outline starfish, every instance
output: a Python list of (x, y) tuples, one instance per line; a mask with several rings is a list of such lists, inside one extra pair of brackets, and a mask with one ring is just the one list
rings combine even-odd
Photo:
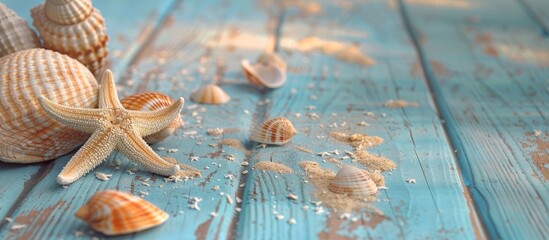
[[(133, 161), (141, 165), (150, 172), (166, 176), (181, 175), (180, 167), (174, 159), (163, 159), (155, 153), (142, 137), (153, 134), (163, 129), (175, 118), (179, 115), (184, 103), (184, 99), (180, 98), (169, 107), (155, 111), (137, 111), (127, 110), (120, 104), (111, 70), (106, 70), (102, 76), (99, 94), (99, 109), (89, 109), (64, 106), (53, 102), (43, 96), (39, 97), (39, 102), (46, 113), (55, 120), (74, 129), (91, 134), (88, 140), (71, 159), (63, 169), (56, 179), (59, 184), (66, 185), (74, 182), (97, 166), (107, 158), (113, 150), (117, 150)], [(198, 171), (182, 165), (188, 174), (194, 171), (194, 175), (199, 175)]]

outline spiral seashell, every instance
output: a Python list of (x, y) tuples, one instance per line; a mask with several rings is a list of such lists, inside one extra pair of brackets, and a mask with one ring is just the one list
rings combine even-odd
[(278, 145), (282, 145), (288, 143), (297, 132), (290, 121), (286, 118), (278, 117), (266, 121), (257, 128), (253, 130), (250, 136), (250, 139), (257, 142), (268, 144)]
[(95, 230), (109, 236), (127, 234), (142, 231), (159, 225), (165, 222), (169, 217), (169, 215), (149, 202), (138, 197), (123, 192), (111, 190), (96, 192), (74, 215), (86, 222)]
[(286, 63), (279, 56), (274, 53), (265, 52), (258, 58), (257, 63), (252, 65), (248, 60), (243, 60), (241, 63), (242, 68), (245, 76), (250, 83), (257, 86), (271, 88), (276, 88), (280, 87), (285, 83), (286, 79)]
[[(152, 111), (161, 109), (169, 107), (172, 103), (176, 102), (168, 96), (161, 93), (155, 92), (143, 92), (145, 93), (140, 93), (129, 96), (121, 100), (123, 107), (129, 110), (148, 111)], [(183, 119), (179, 116), (171, 122), (166, 128), (158, 132), (148, 136), (144, 137), (144, 139), (147, 143), (152, 144), (156, 143), (163, 140), (172, 134), (180, 127), (183, 125)]]
[(360, 196), (368, 196), (376, 194), (378, 190), (375, 183), (366, 172), (362, 170), (352, 166), (346, 165), (341, 168), (336, 175), (335, 178), (331, 180), (327, 188), (333, 192), (345, 194)]
[(83, 143), (90, 136), (69, 128), (50, 118), (42, 109), (37, 98), (42, 95), (60, 104), (86, 108), (96, 108), (97, 102), (98, 84), (90, 71), (77, 61), (65, 55), (43, 49), (28, 49), (11, 54), (0, 59), (0, 121), (0, 159), (7, 162), (26, 163), (38, 162), (56, 158), (71, 151)]
[(230, 100), (230, 96), (218, 86), (214, 84), (209, 84), (203, 86), (196, 90), (191, 94), (191, 99), (196, 102), (206, 104), (223, 104), (229, 101)]
[(31, 15), (33, 19), (33, 24), (39, 32), (45, 48), (51, 49), (67, 55), (78, 60), (85, 65), (96, 76), (100, 76), (107, 62), (108, 51), (106, 46), (109, 38), (106, 32), (105, 22), (99, 11), (93, 7), (90, 0), (46, 0), (45, 3), (39, 5), (31, 9)]
[(15, 12), (7, 7), (2, 3), (0, 3), (0, 58), (7, 55), (21, 50), (40, 47), (40, 42), (35, 32), (31, 29), (29, 27), (26, 21), (15, 13)]

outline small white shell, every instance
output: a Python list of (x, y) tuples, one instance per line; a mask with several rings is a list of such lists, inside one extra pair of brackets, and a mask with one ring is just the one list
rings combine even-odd
[(85, 205), (83, 205), (75, 214), (77, 217), (90, 224), (91, 228), (104, 234), (109, 236), (127, 234), (137, 232), (157, 226), (165, 222), (169, 217), (169, 215), (152, 204), (138, 197), (122, 192), (111, 190), (96, 192)]
[[(143, 92), (145, 93), (140, 93), (129, 96), (121, 100), (121, 103), (123, 107), (129, 110), (148, 111), (153, 111), (166, 108), (170, 106), (175, 102), (172, 98), (164, 94), (156, 92)], [(174, 133), (177, 129), (183, 125), (183, 121), (179, 115), (164, 129), (158, 132), (151, 135), (145, 136), (144, 139), (147, 143), (152, 144), (156, 143), (163, 140)]]
[(269, 53), (265, 52), (258, 59), (256, 64), (250, 64), (248, 60), (243, 60), (241, 63), (242, 68), (245, 76), (250, 83), (257, 86), (271, 88), (276, 88), (280, 87), (285, 83), (286, 79), (286, 65), (284, 61), (277, 55), (273, 53)]
[(368, 196), (376, 194), (378, 190), (375, 183), (366, 172), (362, 170), (352, 166), (346, 165), (341, 168), (336, 175), (335, 178), (331, 180), (327, 188), (333, 192), (345, 194), (360, 196)]
[(227, 102), (230, 100), (230, 96), (223, 91), (220, 87), (214, 84), (209, 84), (203, 86), (196, 90), (191, 94), (191, 99), (196, 102), (206, 104), (222, 104)]
[(33, 19), (33, 24), (40, 33), (45, 48), (51, 49), (67, 55), (78, 60), (85, 65), (96, 76), (100, 76), (107, 62), (107, 43), (109, 38), (106, 32), (105, 22), (98, 10), (92, 7), (90, 0), (46, 0), (46, 2), (31, 9), (31, 15)]
[(290, 121), (286, 118), (278, 117), (266, 121), (258, 127), (253, 130), (250, 136), (250, 140), (258, 142), (268, 144), (278, 145), (282, 145), (288, 143), (297, 132)]
[(40, 42), (35, 32), (31, 29), (29, 27), (26, 21), (22, 18), (18, 16), (15, 12), (8, 8), (2, 3), (0, 3), (0, 57), (19, 51), (26, 49), (35, 48), (40, 48)]

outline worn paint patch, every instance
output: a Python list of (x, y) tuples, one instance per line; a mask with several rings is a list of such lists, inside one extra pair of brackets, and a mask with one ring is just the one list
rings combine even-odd
[(536, 167), (542, 175), (547, 182), (549, 179), (549, 140), (546, 133), (545, 136), (535, 136), (535, 134), (531, 132), (524, 134), (529, 138), (525, 141), (523, 141), (523, 147), (531, 148), (529, 155), (533, 162)]
[(62, 200), (54, 204), (44, 208), (37, 210), (32, 210), (25, 214), (20, 215), (15, 218), (13, 224), (19, 224), (26, 225), (26, 227), (16, 232), (12, 232), (8, 238), (18, 236), (15, 238), (22, 239), (35, 239), (45, 237), (43, 236), (38, 236), (38, 232), (41, 230), (40, 226), (48, 225), (52, 221), (51, 216), (55, 211), (60, 209), (64, 206), (66, 202)]

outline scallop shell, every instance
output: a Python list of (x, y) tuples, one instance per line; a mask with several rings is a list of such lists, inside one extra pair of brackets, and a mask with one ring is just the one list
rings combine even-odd
[(31, 29), (29, 27), (26, 21), (22, 18), (18, 16), (15, 12), (8, 8), (2, 3), (0, 3), (0, 57), (25, 49), (36, 48), (40, 48), (40, 42), (35, 32)]
[[(161, 109), (169, 107), (175, 101), (168, 96), (161, 93), (155, 92), (143, 92), (145, 93), (140, 93), (129, 96), (121, 100), (122, 105), (129, 110), (148, 111), (152, 111)], [(156, 143), (163, 140), (175, 132), (177, 129), (183, 125), (183, 122), (181, 116), (179, 116), (171, 122), (167, 127), (160, 131), (151, 135), (144, 137), (144, 139), (147, 143), (152, 144)]]
[(248, 60), (243, 60), (241, 63), (242, 68), (245, 76), (250, 83), (257, 86), (271, 88), (277, 88), (282, 86), (286, 81), (286, 65), (284, 61), (279, 56), (274, 53), (268, 53), (264, 53), (258, 58), (257, 63), (252, 65)]
[(38, 97), (43, 95), (59, 104), (87, 108), (97, 108), (97, 98), (98, 86), (97, 82), (89, 70), (79, 62), (65, 55), (43, 49), (28, 49), (11, 54), (0, 59), (0, 127), (0, 159), (7, 162), (28, 163), (44, 161), (56, 158), (71, 151), (83, 143), (90, 136), (69, 128), (50, 118), (42, 109), (38, 101)]
[(230, 100), (230, 96), (223, 91), (220, 87), (214, 84), (209, 84), (203, 86), (196, 90), (191, 94), (191, 99), (196, 102), (206, 104), (223, 104), (229, 101)]
[(51, 49), (68, 55), (76, 59), (88, 67), (96, 76), (100, 76), (107, 62), (107, 57), (108, 51), (106, 46), (109, 38), (106, 32), (105, 22), (99, 11), (93, 7), (90, 0), (46, 0), (45, 3), (39, 5), (31, 9), (31, 15), (33, 19), (33, 24), (39, 32), (45, 48)]
[(122, 192), (111, 190), (96, 192), (74, 215), (86, 222), (95, 230), (109, 236), (127, 234), (142, 231), (159, 225), (165, 222), (169, 217), (169, 215), (152, 204), (138, 197)]
[(375, 183), (366, 172), (362, 170), (355, 167), (346, 165), (341, 168), (336, 175), (334, 179), (331, 180), (328, 186), (328, 189), (336, 193), (340, 193), (359, 196), (368, 196), (376, 194), (378, 190)]
[(282, 145), (288, 143), (297, 132), (290, 121), (286, 118), (278, 117), (266, 121), (260, 126), (252, 131), (250, 139), (257, 142), (268, 144), (278, 145)]

